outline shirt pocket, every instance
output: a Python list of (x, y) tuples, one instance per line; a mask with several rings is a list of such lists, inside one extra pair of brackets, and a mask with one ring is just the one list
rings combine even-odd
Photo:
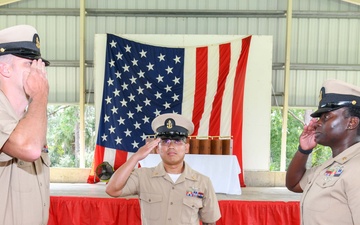
[(49, 154), (44, 152), (42, 152), (41, 155), (41, 161), (43, 165), (41, 165), (41, 168), (38, 168), (43, 171), (43, 173), (44, 179), (46, 184), (49, 184), (50, 182), (50, 167), (51, 163), (50, 161)]
[(308, 196), (308, 200), (310, 200), (308, 206), (310, 210), (321, 212), (325, 211), (330, 207), (334, 207), (334, 199), (333, 194), (339, 190), (335, 187), (335, 186), (339, 179), (338, 177), (323, 177), (320, 179), (316, 179), (315, 183), (311, 189), (311, 195), (309, 192)]
[(34, 179), (35, 175), (35, 169), (33, 163), (20, 160), (17, 160), (17, 166), (14, 166), (12, 172), (12, 177), (11, 184), (12, 190), (16, 191), (17, 192), (22, 192), (26, 193), (27, 192), (31, 192), (33, 188), (36, 183), (36, 179)]
[(198, 214), (200, 209), (203, 207), (202, 199), (194, 197), (186, 196), (185, 197), (183, 200), (183, 205), (181, 213), (181, 221), (184, 223), (192, 223), (196, 222), (199, 218)]
[(145, 219), (152, 220), (157, 220), (159, 219), (162, 212), (162, 203), (163, 199), (162, 195), (158, 194), (148, 193), (141, 193), (139, 197), (141, 202), (142, 213), (145, 218)]

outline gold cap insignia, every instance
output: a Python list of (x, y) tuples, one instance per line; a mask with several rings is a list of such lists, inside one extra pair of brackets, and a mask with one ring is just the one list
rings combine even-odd
[(352, 103), (352, 105), (356, 105), (357, 101), (356, 103), (356, 100), (353, 100)]
[(173, 128), (173, 124), (171, 120), (168, 120), (166, 124), (166, 126), (168, 129), (172, 129)]
[(38, 37), (36, 37), (36, 47), (40, 49), (40, 42)]
[(0, 48), (0, 52), (5, 52), (5, 49), (4, 48)]

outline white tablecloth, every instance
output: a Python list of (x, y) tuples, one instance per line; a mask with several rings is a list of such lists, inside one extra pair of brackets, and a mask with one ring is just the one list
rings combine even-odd
[[(213, 184), (216, 193), (230, 194), (235, 195), (241, 195), (241, 190), (239, 178), (241, 171), (237, 158), (233, 155), (215, 155), (193, 154), (185, 154), (185, 161), (195, 170), (209, 177)], [(150, 154), (144, 159), (139, 162), (142, 167), (155, 167), (161, 160), (160, 155), (156, 154)]]

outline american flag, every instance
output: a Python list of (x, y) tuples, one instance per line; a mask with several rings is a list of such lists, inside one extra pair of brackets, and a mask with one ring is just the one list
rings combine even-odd
[[(120, 36), (107, 34), (104, 84), (102, 98), (93, 169), (88, 179), (88, 183), (99, 182), (93, 171), (102, 161), (107, 161), (116, 169), (127, 160), (127, 152), (135, 152), (145, 143), (147, 136), (155, 134), (151, 128), (151, 122), (156, 116), (166, 113), (176, 113), (184, 115), (193, 121), (195, 128), (193, 135), (204, 136), (233, 136), (233, 154), (237, 156), (241, 168), (242, 160), (242, 107), (247, 60), (251, 41), (251, 36), (242, 39), (238, 38), (228, 43), (222, 43), (205, 46), (175, 47), (155, 46), (126, 39)], [(240, 184), (244, 186), (243, 178), (240, 174)]]

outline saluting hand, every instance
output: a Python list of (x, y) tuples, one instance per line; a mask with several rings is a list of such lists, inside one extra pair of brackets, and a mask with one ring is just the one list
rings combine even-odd
[(157, 138), (153, 140), (146, 143), (145, 145), (138, 149), (138, 150), (135, 154), (137, 155), (138, 161), (139, 161), (147, 157), (151, 152), (153, 150), (156, 148), (161, 139), (159, 138)]
[(312, 118), (309, 123), (310, 124), (305, 125), (299, 139), (300, 145), (302, 149), (307, 150), (313, 149), (317, 144), (315, 140), (315, 136), (316, 124), (318, 120), (317, 118)]
[(31, 65), (29, 74), (26, 76), (24, 76), (24, 90), (27, 95), (31, 98), (37, 97), (37, 96), (46, 98), (47, 99), (49, 91), (49, 86), (47, 77), (47, 73), (45, 69), (45, 63), (40, 59), (36, 60), (33, 60)]

